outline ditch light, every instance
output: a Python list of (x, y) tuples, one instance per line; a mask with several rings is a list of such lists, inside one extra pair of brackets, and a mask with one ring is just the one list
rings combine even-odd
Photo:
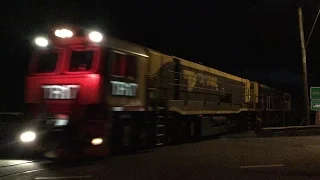
[(32, 131), (28, 131), (23, 133), (20, 135), (20, 140), (25, 143), (31, 142), (35, 140), (36, 136), (36, 133)]

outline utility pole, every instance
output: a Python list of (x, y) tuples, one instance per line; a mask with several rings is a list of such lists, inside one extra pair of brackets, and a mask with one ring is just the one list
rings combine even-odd
[(310, 121), (309, 106), (309, 100), (308, 87), (307, 74), (306, 55), (306, 49), (304, 35), (303, 25), (303, 21), (302, 8), (300, 7), (298, 8), (299, 22), (299, 27), (301, 44), (302, 56), (303, 79), (304, 101), (304, 105), (305, 117), (304, 115), (306, 125), (310, 125)]

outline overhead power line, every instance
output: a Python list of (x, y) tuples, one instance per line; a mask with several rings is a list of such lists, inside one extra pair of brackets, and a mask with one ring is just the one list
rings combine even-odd
[(306, 48), (308, 45), (308, 43), (312, 34), (316, 23), (320, 13), (320, 8), (319, 8), (316, 18), (314, 22), (310, 33), (306, 43)]

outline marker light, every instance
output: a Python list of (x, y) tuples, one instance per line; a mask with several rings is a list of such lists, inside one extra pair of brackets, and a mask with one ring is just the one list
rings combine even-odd
[(102, 34), (96, 31), (94, 31), (90, 33), (89, 36), (90, 40), (97, 43), (102, 41), (103, 36), (102, 35)]
[(48, 44), (48, 40), (46, 38), (42, 37), (38, 37), (35, 39), (35, 43), (39, 46), (42, 47), (46, 47)]
[(98, 145), (102, 144), (103, 140), (102, 138), (95, 138), (91, 140), (91, 144), (94, 145)]
[(35, 133), (31, 131), (27, 131), (27, 132), (22, 133), (20, 137), (20, 140), (23, 142), (31, 142), (35, 140), (36, 136), (36, 134)]
[(55, 36), (62, 38), (69, 38), (73, 36), (73, 32), (67, 29), (59, 29), (55, 31)]

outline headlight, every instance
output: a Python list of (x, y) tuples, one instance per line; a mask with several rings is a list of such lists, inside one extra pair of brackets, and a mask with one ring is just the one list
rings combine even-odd
[(90, 40), (94, 42), (98, 43), (102, 41), (103, 37), (101, 33), (96, 31), (94, 31), (90, 33), (89, 36)]
[(98, 145), (102, 144), (103, 140), (102, 138), (95, 138), (91, 140), (91, 144), (94, 145)]
[(48, 40), (46, 38), (42, 37), (37, 37), (35, 40), (36, 45), (40, 46), (41, 47), (46, 47), (48, 44)]
[(31, 131), (29, 131), (22, 133), (20, 136), (20, 140), (23, 142), (31, 142), (35, 140), (36, 136), (36, 134), (35, 133)]
[(69, 38), (73, 36), (73, 32), (71, 30), (65, 29), (57, 29), (55, 32), (55, 36), (62, 38)]

